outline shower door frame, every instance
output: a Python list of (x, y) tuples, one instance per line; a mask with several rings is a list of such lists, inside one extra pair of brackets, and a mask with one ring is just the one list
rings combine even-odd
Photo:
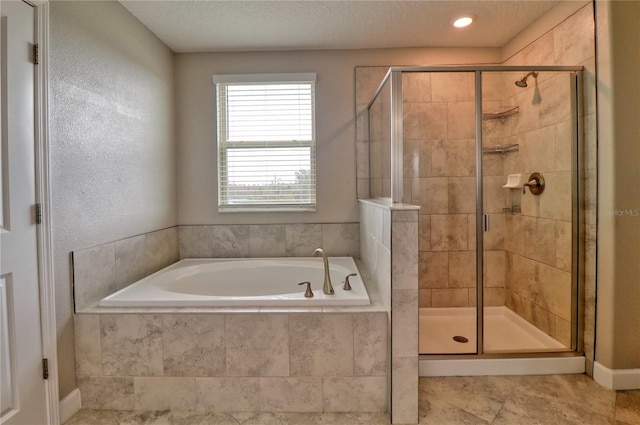
[[(396, 203), (402, 202), (403, 196), (403, 97), (402, 74), (406, 72), (455, 72), (474, 73), (475, 89), (475, 102), (476, 216), (476, 330), (477, 340), (476, 353), (466, 354), (420, 354), (421, 359), (497, 358), (559, 357), (582, 355), (584, 331), (584, 286), (579, 284), (584, 274), (584, 244), (579, 243), (584, 230), (580, 201), (583, 197), (584, 181), (583, 163), (579, 159), (583, 149), (583, 66), (509, 66), (491, 65), (485, 66), (449, 65), (447, 66), (412, 66), (390, 67), (382, 80), (368, 105), (368, 111), (389, 79), (390, 89), (391, 193), (391, 202)], [(572, 318), (570, 351), (557, 351), (509, 353), (484, 353), (484, 235), (485, 221), (483, 185), (482, 76), (483, 72), (529, 72), (531, 71), (566, 72), (572, 79), (571, 89), (572, 151), (572, 200), (572, 255), (571, 312)], [(573, 319), (577, 323), (573, 327)]]

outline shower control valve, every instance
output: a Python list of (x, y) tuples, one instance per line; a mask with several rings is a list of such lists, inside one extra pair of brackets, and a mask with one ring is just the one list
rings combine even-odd
[(544, 191), (545, 187), (545, 179), (541, 173), (535, 172), (530, 175), (528, 182), (524, 184), (523, 189), (523, 195), (525, 192), (525, 187), (529, 187), (530, 192), (534, 195), (540, 195)]

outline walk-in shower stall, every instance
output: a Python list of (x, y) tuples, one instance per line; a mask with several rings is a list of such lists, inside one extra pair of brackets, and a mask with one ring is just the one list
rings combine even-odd
[(419, 219), (419, 348), (422, 359), (529, 357), (574, 357), (582, 353), (582, 321), (581, 270), (582, 263), (581, 174), (581, 67), (516, 67), (394, 67), (389, 70), (368, 107), (369, 129), (369, 196), (420, 206)]

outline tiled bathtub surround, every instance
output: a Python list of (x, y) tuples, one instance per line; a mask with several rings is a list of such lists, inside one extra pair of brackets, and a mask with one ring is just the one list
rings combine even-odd
[(391, 337), (391, 415), (392, 423), (417, 423), (418, 414), (418, 208), (410, 205), (388, 205), (384, 201), (360, 200), (361, 224), (361, 262), (367, 273), (371, 275), (386, 308), (389, 313)]
[(329, 256), (348, 256), (356, 258), (360, 257), (359, 223), (326, 223), (324, 224), (275, 224), (253, 225), (179, 225), (180, 258), (241, 257), (310, 257), (316, 248), (321, 247), (325, 249)]
[(328, 224), (223, 225), (179, 226), (128, 238), (73, 252), (75, 311), (83, 311), (103, 298), (132, 283), (183, 258), (274, 257), (309, 257), (317, 247), (323, 247), (330, 256), (347, 256), (355, 258), (360, 257), (359, 223), (332, 223)]
[[(255, 412), (387, 412), (389, 404), (389, 383), (388, 315), (384, 312), (334, 313), (309, 312), (301, 313), (258, 313), (254, 313), (149, 314), (130, 311), (119, 314), (80, 314), (75, 317), (76, 343), (76, 369), (84, 407), (97, 409), (136, 410), (179, 410)], [(338, 223), (332, 224), (239, 225), (181, 226), (169, 230), (169, 236), (150, 234), (110, 243), (74, 253), (77, 284), (88, 292), (82, 299), (86, 308), (109, 293), (181, 258), (202, 257), (247, 257), (310, 256), (315, 248), (322, 247), (332, 256), (360, 257), (359, 223)], [(167, 250), (171, 252), (157, 268), (149, 269), (145, 260)], [(119, 276), (123, 277), (121, 286), (113, 285)]]
[(81, 311), (109, 295), (146, 276), (179, 260), (178, 235), (178, 227), (173, 227), (156, 231), (72, 252), (75, 306), (75, 311)]
[(206, 314), (188, 315), (120, 314), (81, 314), (75, 316), (77, 373), (84, 408), (130, 410), (189, 410), (223, 412), (386, 412), (388, 404), (387, 377), (388, 369), (387, 313), (374, 313)]

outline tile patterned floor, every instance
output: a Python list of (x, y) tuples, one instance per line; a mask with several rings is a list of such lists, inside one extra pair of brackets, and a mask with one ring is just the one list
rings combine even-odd
[[(602, 425), (640, 425), (640, 390), (615, 392), (604, 389), (585, 375), (553, 375), (545, 376), (475, 377), (420, 378), (420, 423), (438, 425)], [(82, 409), (64, 425), (388, 425), (388, 417), (382, 414), (366, 414), (327, 413), (319, 414), (285, 413), (238, 413), (232, 414), (185, 412), (138, 412), (104, 411)]]
[(420, 380), (420, 410), (421, 424), (448, 424), (537, 425), (601, 425), (640, 425), (640, 390), (615, 392), (604, 389), (585, 375), (554, 375), (550, 376), (476, 377), (430, 378)]

